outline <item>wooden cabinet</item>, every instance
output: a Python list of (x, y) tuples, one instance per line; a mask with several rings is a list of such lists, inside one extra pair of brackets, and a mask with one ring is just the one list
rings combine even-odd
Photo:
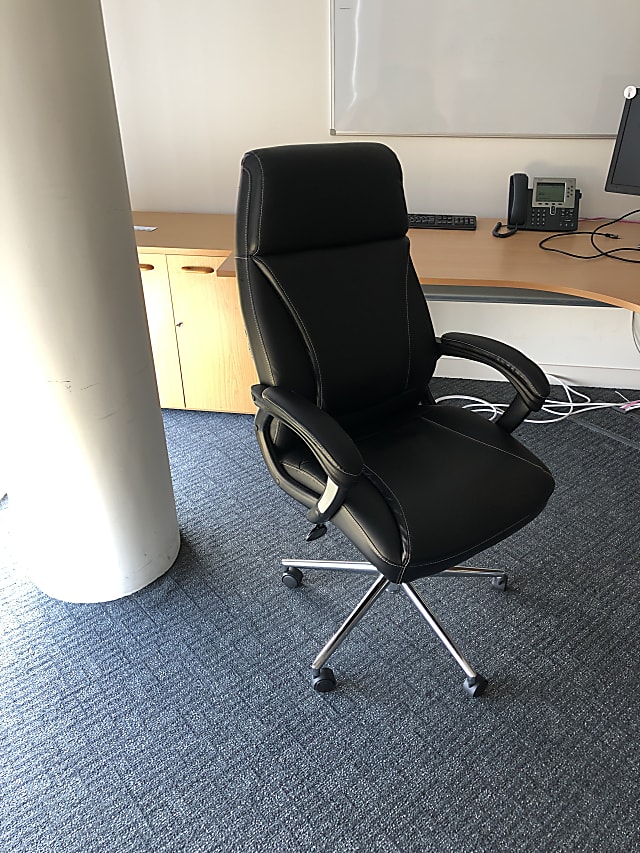
[(153, 354), (160, 403), (163, 408), (185, 408), (185, 403), (171, 292), (168, 275), (166, 256), (159, 254), (139, 254), (139, 260), (147, 318)]
[[(167, 408), (179, 408), (248, 413), (256, 411), (248, 390), (257, 380), (241, 315), (235, 276), (218, 277), (217, 271), (233, 247), (214, 253), (197, 253), (183, 233), (181, 242), (188, 245), (170, 247), (167, 228), (155, 237), (156, 247), (141, 247), (141, 243), (150, 243), (149, 233), (137, 234), (141, 275), (161, 406)], [(193, 219), (199, 215), (161, 214), (135, 214), (134, 218), (145, 216), (145, 222), (155, 222), (160, 217), (168, 217), (184, 226), (183, 217)], [(214, 244), (223, 242), (212, 233), (209, 242)], [(204, 220), (222, 218), (202, 216)]]

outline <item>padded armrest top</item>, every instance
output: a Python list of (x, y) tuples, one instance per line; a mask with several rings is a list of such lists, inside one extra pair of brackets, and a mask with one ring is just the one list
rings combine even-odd
[(442, 354), (460, 357), (484, 363), (503, 373), (518, 392), (530, 410), (537, 411), (541, 408), (550, 392), (550, 386), (546, 376), (539, 366), (519, 350), (502, 342), (482, 336), (457, 332), (443, 334), (440, 344)]

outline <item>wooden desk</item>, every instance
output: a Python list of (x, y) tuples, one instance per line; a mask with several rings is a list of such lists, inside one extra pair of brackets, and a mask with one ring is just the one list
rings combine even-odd
[[(253, 412), (254, 408), (247, 389), (256, 379), (245, 336), (234, 278), (235, 216), (228, 214), (133, 213), (136, 225), (156, 226), (154, 231), (136, 231), (161, 397), (169, 407)], [(541, 250), (537, 245), (546, 233), (524, 231), (506, 239), (495, 239), (491, 234), (495, 219), (479, 219), (477, 231), (410, 230), (411, 253), (420, 282), (424, 285), (504, 288), (543, 291), (588, 299), (640, 312), (640, 267), (608, 258), (580, 260)], [(602, 248), (640, 244), (640, 224), (618, 223), (609, 230), (621, 235), (622, 240), (599, 239)], [(556, 247), (582, 254), (593, 252), (587, 235), (572, 234), (553, 241)], [(583, 227), (588, 231), (598, 223), (587, 222)]]
[(204, 214), (153, 212), (133, 212), (133, 225), (153, 227), (154, 231), (144, 231), (136, 230), (135, 235), (139, 251), (152, 252), (167, 254), (200, 255), (221, 255), (225, 257), (234, 252), (235, 240), (235, 216), (228, 214)]
[(137, 212), (133, 214), (134, 225), (153, 227), (152, 231), (135, 231), (151, 343), (161, 407), (172, 408), (253, 413), (255, 409), (248, 388), (258, 380), (245, 333), (235, 280), (218, 276), (220, 265), (233, 252), (235, 240), (235, 217), (222, 214), (185, 214)]
[[(474, 232), (419, 229), (410, 229), (411, 254), (420, 282), (425, 285), (499, 287), (543, 291), (575, 296), (633, 310), (640, 311), (640, 266), (608, 258), (581, 260), (541, 250), (538, 244), (548, 233), (523, 231), (505, 239), (494, 238), (491, 233), (496, 220), (481, 217)], [(640, 245), (640, 224), (618, 223), (609, 230), (622, 236), (620, 240), (599, 238), (598, 243), (604, 250), (626, 245)], [(553, 247), (582, 254), (593, 254), (588, 235), (570, 234), (553, 241)], [(231, 255), (217, 271), (220, 276), (235, 275), (234, 259)], [(583, 230), (591, 230), (599, 222), (585, 222)], [(640, 261), (640, 251), (635, 257)]]
[[(498, 239), (490, 235), (496, 220), (480, 218), (475, 232), (414, 230), (409, 231), (412, 258), (421, 284), (503, 287), (544, 291), (572, 295), (640, 312), (640, 266), (608, 258), (581, 260), (541, 250), (537, 244), (547, 233), (522, 231), (507, 239)], [(640, 224), (618, 223), (609, 230), (622, 236), (619, 241), (600, 237), (597, 242), (602, 248), (609, 249), (624, 245), (640, 245)], [(554, 247), (581, 254), (593, 254), (588, 235), (570, 234), (551, 242)], [(589, 222), (583, 225), (586, 231), (598, 224)], [(640, 251), (635, 257), (640, 260)]]

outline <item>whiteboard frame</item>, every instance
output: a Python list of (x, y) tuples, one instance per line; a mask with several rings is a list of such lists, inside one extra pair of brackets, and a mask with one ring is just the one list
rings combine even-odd
[[(560, 133), (556, 134), (529, 132), (461, 132), (439, 131), (408, 132), (383, 130), (377, 131), (372, 130), (336, 129), (337, 122), (335, 105), (336, 99), (336, 17), (335, 12), (337, 0), (330, 0), (330, 62), (331, 70), (330, 93), (330, 125), (329, 132), (331, 136), (385, 137), (442, 138), (489, 138), (534, 139), (615, 139), (617, 132), (617, 126), (608, 133)], [(620, 96), (620, 110), (623, 103), (623, 90), (621, 87)], [(636, 77), (640, 80), (640, 66)]]

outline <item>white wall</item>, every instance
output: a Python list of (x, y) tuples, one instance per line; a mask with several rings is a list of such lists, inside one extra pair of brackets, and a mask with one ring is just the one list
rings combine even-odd
[[(202, 212), (234, 212), (240, 158), (247, 149), (264, 145), (304, 142), (341, 141), (349, 137), (330, 137), (330, 30), (329, 0), (123, 0), (102, 0), (133, 209)], [(470, 213), (498, 218), (505, 216), (508, 176), (516, 170), (535, 175), (575, 175), (584, 194), (580, 212), (585, 216), (619, 215), (635, 206), (633, 198), (604, 193), (603, 188), (614, 139), (486, 139), (385, 137), (402, 161), (409, 208), (418, 211)], [(580, 363), (582, 354), (578, 351), (573, 360)]]
[[(329, 1), (321, 0), (102, 0), (133, 207), (139, 210), (230, 212), (234, 210), (239, 161), (245, 150), (262, 145), (298, 142), (337, 141), (329, 135), (330, 99)], [(556, 140), (417, 138), (386, 137), (403, 163), (409, 206), (415, 210), (474, 213), (480, 216), (504, 216), (508, 176), (513, 172), (576, 176), (584, 195), (582, 210), (586, 216), (617, 214), (633, 206), (628, 198), (602, 192), (614, 140)]]

